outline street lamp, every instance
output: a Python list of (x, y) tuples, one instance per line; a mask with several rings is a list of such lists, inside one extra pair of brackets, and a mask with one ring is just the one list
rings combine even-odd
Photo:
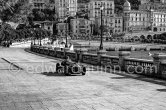
[(92, 24), (92, 20), (90, 25), (91, 29), (91, 33), (89, 37), (89, 46), (91, 43), (90, 42), (91, 38), (93, 35), (93, 28), (94, 24)]
[(66, 22), (66, 41), (65, 48), (68, 48), (68, 43), (67, 39), (68, 35), (67, 32), (68, 34), (68, 28), (67, 30), (68, 26), (68, 22), (67, 24), (68, 16), (65, 18)]
[(33, 29), (34, 33), (33, 31), (34, 39), (34, 45), (36, 45), (36, 42), (35, 44), (36, 40), (35, 42), (36, 33), (35, 29), (36, 31), (36, 29), (35, 28)]
[(32, 42), (33, 38), (33, 31), (31, 29), (31, 45), (33, 44), (33, 40)]
[[(40, 31), (40, 47), (42, 45), (41, 42), (41, 35), (42, 35)], [(39, 28), (41, 32), (41, 24), (39, 27)]]
[(99, 49), (102, 50), (103, 50), (103, 22), (102, 17), (103, 17), (102, 13), (104, 9), (105, 8), (101, 5), (100, 9), (101, 13), (101, 40)]

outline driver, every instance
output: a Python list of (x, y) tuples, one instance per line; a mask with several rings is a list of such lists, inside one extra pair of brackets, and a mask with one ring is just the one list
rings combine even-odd
[(72, 63), (72, 61), (68, 55), (65, 61), (66, 61), (66, 64), (68, 64)]
[(72, 61), (68, 55), (62, 63), (63, 66), (71, 65), (69, 64), (72, 63)]

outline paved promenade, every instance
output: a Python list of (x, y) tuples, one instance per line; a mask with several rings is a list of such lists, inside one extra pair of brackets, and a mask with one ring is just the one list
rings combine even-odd
[[(22, 49), (12, 48), (14, 49), (8, 49), (0, 48), (0, 110), (166, 110), (166, 86), (156, 84), (139, 80), (134, 79), (110, 73), (106, 73), (102, 72), (96, 70), (88, 69), (87, 75), (83, 76), (65, 76), (55, 73), (54, 74), (56, 62), (60, 62), (59, 61), (27, 53)], [(16, 67), (9, 63), (10, 62), (18, 66), (24, 70), (20, 70)], [(5, 60), (9, 61), (7, 63)]]

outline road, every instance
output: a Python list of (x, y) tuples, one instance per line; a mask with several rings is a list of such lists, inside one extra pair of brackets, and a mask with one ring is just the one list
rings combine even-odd
[[(55, 64), (60, 61), (39, 56), (29, 53), (25, 52), (24, 49), (12, 48), (7, 49), (3, 48), (0, 48), (0, 110), (165, 110), (166, 106), (166, 88), (165, 86), (152, 83), (131, 78), (118, 75), (111, 73), (107, 73), (88, 68), (87, 75), (83, 76), (64, 76), (60, 74), (55, 73)], [(17, 68), (9, 63), (11, 63), (18, 66)], [(19, 71), (18, 67), (23, 69)]]

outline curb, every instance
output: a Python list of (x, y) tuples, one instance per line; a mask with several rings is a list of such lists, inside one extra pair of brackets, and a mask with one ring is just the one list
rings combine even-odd
[(63, 59), (61, 59), (49, 56), (37, 53), (33, 52), (28, 48), (25, 48), (24, 51), (29, 53), (43, 57), (56, 60), (63, 61)]

